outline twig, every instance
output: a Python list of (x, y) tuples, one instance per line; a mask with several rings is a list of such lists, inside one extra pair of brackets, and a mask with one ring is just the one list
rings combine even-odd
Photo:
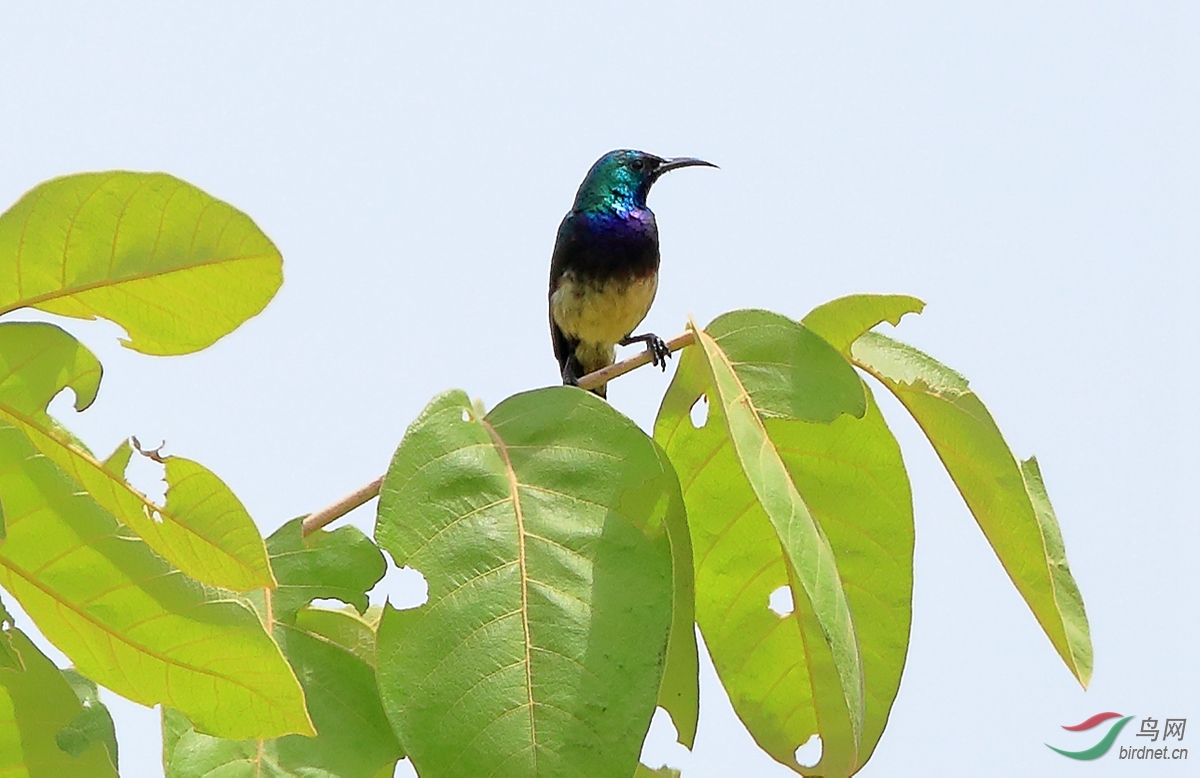
[(302, 523), (302, 534), (307, 535), (323, 527), (370, 500), (378, 495), (383, 481), (382, 476), (331, 505), (306, 517)]
[[(591, 390), (603, 385), (609, 381), (627, 373), (652, 361), (652, 355), (650, 351), (646, 350), (630, 358), (593, 372), (581, 377), (578, 382), (579, 387), (587, 390)], [(690, 330), (678, 336), (667, 343), (669, 352), (673, 353), (680, 350), (694, 342), (694, 335)]]
[[(307, 535), (322, 528), (367, 502), (378, 495), (383, 480), (382, 476), (325, 508), (309, 515), (302, 521), (302, 534)], [(578, 382), (579, 387), (589, 390), (596, 388), (652, 361), (652, 353), (646, 350), (630, 358), (583, 376)], [(672, 354), (694, 343), (694, 334), (689, 331), (667, 342), (668, 349)]]

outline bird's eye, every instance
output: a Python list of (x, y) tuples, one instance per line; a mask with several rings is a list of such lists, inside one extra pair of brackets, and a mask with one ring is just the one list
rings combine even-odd
[(645, 165), (644, 161), (641, 159), (634, 159), (630, 164), (633, 169), (637, 171), (641, 171)]

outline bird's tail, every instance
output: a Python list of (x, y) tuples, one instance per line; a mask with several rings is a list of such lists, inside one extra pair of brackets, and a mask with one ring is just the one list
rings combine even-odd
[[(577, 379), (615, 363), (615, 346), (609, 345), (579, 343), (569, 357), (568, 364), (573, 374)], [(589, 390), (595, 394), (606, 399), (606, 383)]]

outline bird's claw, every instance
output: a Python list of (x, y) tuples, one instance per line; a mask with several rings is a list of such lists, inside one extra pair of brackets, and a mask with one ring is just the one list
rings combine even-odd
[(653, 365), (658, 366), (665, 372), (667, 365), (667, 359), (671, 357), (671, 352), (669, 346), (663, 339), (656, 335), (651, 334), (646, 338), (647, 349), (651, 355)]

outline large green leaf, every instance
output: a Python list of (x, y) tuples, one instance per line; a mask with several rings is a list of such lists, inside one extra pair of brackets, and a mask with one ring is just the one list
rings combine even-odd
[[(655, 435), (668, 453), (683, 483), (696, 560), (697, 619), (719, 674), (738, 713), (760, 745), (777, 760), (802, 773), (828, 775), (850, 774), (866, 761), (881, 734), (896, 693), (906, 653), (910, 619), (913, 533), (910, 492), (899, 450), (868, 392), (863, 418), (843, 415), (826, 424), (792, 418), (763, 418), (759, 454), (743, 463), (729, 430), (729, 423), (701, 349), (687, 349), (656, 422)], [(856, 749), (849, 709), (829, 642), (767, 511), (746, 472), (774, 458), (777, 489), (787, 494), (789, 480), (833, 553), (858, 642), (864, 686), (861, 740)], [(724, 330), (738, 323), (722, 317), (707, 328), (712, 342), (733, 366), (742, 362), (738, 343), (724, 337)], [(775, 376), (783, 387), (803, 371), (803, 359), (779, 337), (776, 361), (795, 360)], [(793, 753), (815, 733), (823, 738), (822, 762), (813, 768), (802, 768)], [(769, 596), (783, 586), (791, 589), (795, 611), (782, 616), (768, 609)], [(688, 414), (702, 397), (708, 398), (707, 419), (697, 428)], [(837, 380), (862, 383), (843, 360), (846, 372), (829, 373)], [(772, 352), (772, 333), (763, 329), (762, 351)]]
[(130, 699), (148, 705), (161, 702), (183, 710), (205, 732), (239, 738), (313, 732), (304, 708), (300, 685), (252, 609), (227, 591), (208, 589), (178, 572), (125, 529), (47, 458), (39, 454), (20, 431), (0, 421), (0, 496), (8, 521), (8, 537), (0, 546), (0, 581), (47, 636), (85, 675)]
[(219, 478), (198, 463), (172, 456), (163, 460), (168, 488), (166, 504), (159, 507), (125, 481), (123, 475), (133, 449), (125, 442), (103, 466), (45, 412), (48, 404), (58, 392), (67, 387), (75, 393), (77, 410), (86, 408), (96, 396), (101, 375), (100, 364), (88, 349), (59, 327), (39, 323), (0, 323), (0, 420), (22, 431), (35, 448), (70, 474), (102, 506), (146, 541), (154, 550), (185, 573), (206, 583), (239, 591), (274, 586), (263, 542), (253, 521), (235, 495)]
[(81, 319), (107, 318), (122, 326), (129, 336), (126, 346), (143, 353), (163, 355), (188, 353), (205, 348), (262, 310), (281, 285), (282, 255), (247, 215), (187, 183), (166, 174), (117, 171), (74, 175), (47, 181), (29, 192), (0, 217), (0, 314), (26, 306)]
[(455, 391), (437, 397), (409, 428), (386, 474), (381, 493), (377, 537), (396, 562), (422, 571), (428, 583), (428, 603), (410, 611), (385, 608), (378, 635), (378, 673), (385, 706), (417, 770), (426, 778), (468, 775), (515, 776), (631, 776), (656, 703), (672, 615), (672, 568), (670, 543), (664, 523), (679, 495), (670, 467), (652, 440), (596, 396), (574, 388), (559, 387), (515, 395), (481, 419), (464, 393)]
[(368, 622), (352, 614), (301, 607), (315, 597), (336, 597), (366, 608), (366, 593), (383, 577), (386, 562), (377, 547), (358, 529), (347, 525), (331, 532), (323, 529), (303, 537), (301, 518), (286, 523), (266, 540), (280, 587), (254, 597), (302, 685), (317, 737), (291, 735), (274, 739), (227, 740), (200, 734), (179, 711), (164, 710), (164, 765), (168, 778), (195, 778), (218, 775), (372, 778), (380, 770), (393, 765), (404, 755), (381, 706), (374, 669), (374, 635)]
[(918, 350), (874, 332), (866, 332), (850, 347), (854, 362), (883, 383), (911, 413), (932, 444), (1007, 573), (1065, 663), (1083, 686), (1088, 684), (1092, 670), (1092, 651), (1089, 630), (1079, 591), (1067, 567), (1058, 527), (1034, 467), (1031, 477), (1041, 507), (1037, 511), (1022, 471), (989, 412), (961, 375)]
[[(101, 778), (118, 775), (114, 766), (115, 754), (110, 755), (102, 738), (79, 738), (77, 724), (86, 711), (64, 674), (18, 629), (8, 630), (25, 667), (23, 671), (0, 669), (0, 774), (17, 778)], [(64, 729), (70, 733), (65, 740), (71, 754), (60, 745)]]

